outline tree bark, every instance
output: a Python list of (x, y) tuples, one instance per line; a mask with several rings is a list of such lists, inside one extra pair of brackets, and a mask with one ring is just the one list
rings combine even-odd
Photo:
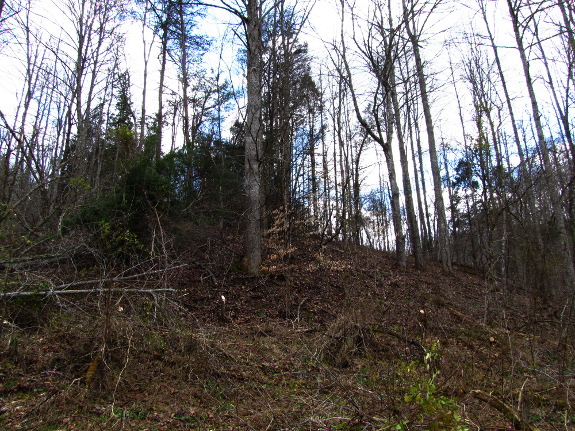
[(262, 34), (262, 0), (247, 0), (247, 14), (246, 18), (247, 34), (247, 100), (245, 146), (245, 182), (246, 204), (245, 255), (245, 265), (248, 272), (254, 274), (259, 272), (262, 258), (261, 200), (260, 185), (261, 185), (260, 162), (262, 134), (261, 125), (262, 97), (262, 55), (263, 51)]

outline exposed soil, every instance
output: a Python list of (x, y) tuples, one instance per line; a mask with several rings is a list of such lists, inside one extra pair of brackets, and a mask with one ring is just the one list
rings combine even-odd
[[(184, 429), (211, 430), (318, 430), (443, 429), (500, 430), (520, 429), (560, 430), (575, 429), (574, 401), (575, 375), (573, 336), (559, 337), (562, 305), (534, 300), (517, 286), (490, 285), (479, 275), (460, 267), (445, 275), (437, 265), (429, 261), (425, 270), (396, 268), (391, 254), (335, 243), (320, 248), (318, 239), (300, 239), (289, 250), (270, 242), (262, 274), (256, 277), (244, 274), (238, 261), (241, 247), (237, 236), (195, 227), (180, 226), (173, 232), (179, 243), (172, 264), (188, 266), (147, 277), (104, 283), (103, 291), (87, 294), (16, 298), (3, 300), (0, 345), (0, 428), (4, 430), (161, 430)], [(488, 393), (517, 413), (521, 421), (515, 423), (492, 405), (474, 396), (474, 389)], [(56, 269), (62, 281), (72, 269), (63, 264)], [(126, 268), (117, 267), (106, 274), (117, 275)], [(152, 292), (159, 287), (176, 290)]]

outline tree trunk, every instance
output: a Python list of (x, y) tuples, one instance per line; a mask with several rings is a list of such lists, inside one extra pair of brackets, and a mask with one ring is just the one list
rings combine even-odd
[(313, 106), (308, 106), (308, 116), (309, 132), (308, 136), (309, 142), (310, 168), (310, 174), (312, 206), (312, 217), (314, 229), (317, 227), (318, 219), (318, 185), (316, 169), (315, 140), (315, 116), (313, 113)]
[(169, 11), (164, 11), (165, 16), (162, 24), (161, 47), (160, 59), (161, 64), (160, 69), (160, 79), (158, 93), (158, 107), (157, 120), (158, 136), (155, 151), (155, 160), (159, 162), (162, 152), (162, 143), (164, 119), (163, 104), (163, 97), (167, 56), (168, 35), (169, 21)]
[(188, 61), (186, 25), (183, 0), (179, 0), (178, 5), (178, 10), (180, 46), (181, 56), (180, 61), (182, 89), (183, 125), (184, 142), (185, 148), (189, 151), (193, 149), (193, 143), (191, 139), (190, 132), (189, 101), (188, 90), (189, 84)]
[(421, 133), (419, 128), (418, 119), (414, 112), (413, 120), (414, 120), (415, 143), (416, 143), (419, 172), (421, 188), (423, 199), (423, 206), (425, 214), (425, 218), (424, 223), (426, 227), (427, 235), (427, 240), (424, 244), (425, 250), (429, 253), (431, 253), (433, 248), (433, 239), (434, 235), (429, 212), (430, 205), (428, 203), (428, 198), (423, 159), (423, 152), (421, 142)]
[(438, 159), (431, 110), (422, 60), (420, 51), (418, 38), (413, 30), (412, 30), (406, 6), (404, 1), (404, 9), (405, 27), (412, 46), (415, 60), (416, 70), (421, 96), (421, 100), (423, 109), (428, 138), (429, 152), (433, 182), (434, 186), (435, 208), (437, 217), (437, 223), (439, 250), (439, 258), (445, 271), (451, 272), (451, 250), (445, 208), (442, 190), (441, 176)]
[(421, 233), (420, 238), (421, 242), (422, 254), (424, 254), (425, 248), (429, 241), (430, 236), (431, 236), (428, 230), (424, 210), (424, 205), (422, 200), (420, 183), (418, 165), (416, 158), (416, 154), (414, 142), (413, 131), (411, 124), (411, 114), (409, 106), (407, 106), (408, 111), (406, 115), (408, 123), (407, 126), (409, 133), (410, 148), (414, 173), (414, 181), (416, 192), (420, 229)]
[(261, 144), (262, 138), (261, 121), (262, 99), (262, 55), (263, 51), (262, 36), (262, 7), (261, 0), (247, 0), (247, 77), (247, 101), (245, 147), (245, 165), (246, 221), (245, 238), (245, 264), (247, 271), (254, 274), (259, 272), (262, 258), (261, 202), (260, 195), (260, 186), (261, 182), (260, 167)]
[[(406, 267), (406, 250), (405, 252), (406, 242), (405, 235), (403, 231), (401, 216), (400, 195), (395, 168), (395, 164), (393, 154), (391, 150), (391, 142), (393, 126), (390, 120), (388, 126), (389, 131), (386, 142), (382, 147), (385, 156), (391, 191), (391, 205), (393, 225), (395, 230), (396, 256), (397, 262), (400, 267)], [(391, 111), (391, 105), (388, 109)], [(389, 114), (391, 120), (391, 112)]]
[(527, 59), (519, 25), (519, 11), (513, 7), (512, 0), (507, 0), (510, 15), (514, 33), (520, 57), (530, 101), (537, 140), (538, 149), (541, 153), (544, 170), (544, 175), (549, 194), (551, 207), (554, 214), (554, 219), (558, 233), (559, 252), (563, 261), (562, 270), (562, 285), (559, 293), (565, 297), (571, 297), (573, 294), (573, 285), (575, 278), (571, 248), (569, 242), (569, 235), (566, 227), (562, 205), (554, 168), (551, 161), (541, 121), (541, 116), (536, 97), (530, 71), (529, 64)]
[[(344, 24), (342, 21), (341, 32), (341, 58), (343, 65), (339, 69), (339, 73), (349, 89), (356, 117), (362, 127), (369, 136), (380, 145), (384, 153), (386, 161), (391, 190), (391, 201), (392, 217), (395, 236), (397, 264), (401, 267), (406, 267), (405, 237), (402, 224), (401, 213), (400, 194), (395, 170), (395, 166), (391, 144), (393, 136), (393, 107), (388, 89), (390, 85), (387, 69), (377, 70), (376, 77), (376, 88), (373, 92), (375, 101), (371, 106), (374, 125), (370, 125), (361, 112), (354, 87), (352, 73), (346, 55), (346, 48), (344, 30)], [(372, 47), (368, 45), (363, 53), (373, 66), (373, 58), (370, 51)], [(344, 0), (341, 0), (342, 16), (344, 16)], [(385, 61), (391, 60), (387, 56)], [(381, 117), (383, 117), (384, 125)]]
[(149, 59), (151, 50), (153, 46), (152, 42), (148, 49), (146, 46), (146, 39), (145, 35), (147, 22), (148, 3), (146, 1), (142, 26), (142, 41), (144, 48), (143, 52), (144, 66), (142, 74), (143, 83), (140, 125), (140, 129), (138, 145), (138, 151), (144, 151), (146, 115), (147, 80)]
[(404, 191), (407, 216), (409, 229), (415, 260), (415, 264), (418, 269), (423, 268), (424, 264), (418, 225), (413, 202), (413, 196), (410, 178), (406, 148), (402, 127), (400, 108), (397, 95), (396, 86), (395, 73), (393, 66), (390, 74), (391, 84), (391, 99), (392, 99), (396, 131), (398, 139)]

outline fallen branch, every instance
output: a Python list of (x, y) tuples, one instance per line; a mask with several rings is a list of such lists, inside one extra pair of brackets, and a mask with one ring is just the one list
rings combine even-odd
[(478, 325), (484, 330), (488, 333), (492, 334), (499, 335), (498, 332), (484, 323), (453, 308), (450, 304), (446, 304), (445, 308), (458, 317), (463, 320), (474, 325)]
[(3, 295), (7, 297), (15, 297), (39, 295), (42, 296), (50, 296), (66, 294), (87, 294), (91, 293), (114, 292), (148, 293), (153, 294), (159, 292), (174, 292), (177, 290), (169, 288), (147, 289), (134, 289), (112, 288), (96, 288), (94, 289), (64, 290), (57, 291), (53, 290), (37, 291), (11, 292)]
[[(182, 268), (189, 265), (185, 264), (176, 266), (127, 276), (114, 277), (106, 279), (99, 279), (83, 280), (64, 284), (52, 287), (48, 290), (38, 291), (28, 291), (20, 292), (22, 291), (4, 293), (2, 296), (7, 298), (23, 296), (40, 295), (46, 295), (48, 296), (65, 292), (84, 293), (104, 290), (102, 289), (71, 290), (67, 290), (70, 288), (84, 286), (94, 284), (112, 283), (125, 281), (139, 278)], [(115, 289), (124, 291), (127, 289)]]
[(410, 339), (390, 329), (381, 327), (374, 330), (380, 333), (389, 335), (394, 337), (400, 340), (417, 348), (421, 353), (423, 358), (427, 352), (424, 346), (423, 346), (418, 342), (416, 340)]
[(0, 268), (15, 269), (25, 268), (33, 266), (44, 266), (56, 262), (62, 261), (67, 259), (70, 257), (67, 255), (42, 255), (38, 256), (29, 256), (17, 258), (13, 258), (8, 261), (0, 261)]
[(478, 399), (485, 402), (497, 410), (504, 415), (506, 419), (510, 420), (512, 422), (513, 426), (520, 430), (527, 431), (537, 431), (537, 429), (533, 427), (528, 423), (521, 419), (520, 415), (510, 406), (505, 403), (496, 397), (483, 391), (479, 390), (473, 390), (472, 393), (473, 396)]

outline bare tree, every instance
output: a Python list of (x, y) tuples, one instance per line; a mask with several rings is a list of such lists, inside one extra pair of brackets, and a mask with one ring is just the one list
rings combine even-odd
[[(409, 230), (411, 238), (412, 247), (415, 259), (415, 264), (417, 268), (423, 268), (424, 264), (423, 257), (423, 253), (417, 220), (413, 201), (413, 197), (405, 139), (402, 116), (397, 92), (396, 75), (395, 67), (392, 62), (390, 77), (390, 90), (394, 113), (394, 117), (399, 146), (400, 160), (402, 170), (403, 186)], [(391, 10), (389, 10), (389, 21), (390, 29), (393, 29)], [(389, 44), (394, 44), (393, 35), (390, 35), (390, 39)], [(406, 103), (411, 102), (407, 99)]]
[(541, 154), (545, 175), (545, 180), (549, 196), (550, 205), (554, 213), (553, 222), (557, 225), (559, 253), (564, 263), (560, 294), (571, 297), (574, 293), (575, 271), (573, 265), (572, 251), (569, 241), (569, 235), (566, 228), (564, 211), (561, 202), (561, 197), (556, 175), (545, 136), (538, 101), (536, 96), (529, 62), (527, 56), (522, 34), (521, 22), (524, 22), (520, 16), (523, 0), (507, 0), (508, 9), (522, 66), (532, 112), (532, 119), (535, 129), (538, 149)]
[(540, 229), (539, 224), (536, 220), (538, 216), (537, 209), (533, 195), (531, 185), (533, 181), (528, 165), (521, 141), (514, 109), (508, 87), (499, 52), (487, 15), (487, 5), (485, 0), (478, 0), (480, 10), (487, 32), (489, 43), (492, 49), (501, 87), (502, 87), (509, 116), (510, 116), (510, 124), (512, 131), (519, 158), (519, 169), (524, 180), (525, 194), (529, 210), (526, 216), (531, 222), (538, 250), (543, 252), (543, 242)]
[[(396, 256), (399, 266), (406, 266), (406, 241), (401, 218), (400, 192), (398, 185), (392, 146), (394, 123), (393, 107), (390, 88), (391, 84), (390, 77), (393, 61), (393, 51), (391, 45), (386, 46), (384, 51), (377, 54), (377, 58), (372, 55), (375, 64), (371, 64), (375, 80), (375, 88), (372, 92), (371, 113), (371, 125), (361, 112), (351, 70), (347, 56), (347, 51), (342, 22), (341, 39), (341, 58), (343, 65), (343, 70), (338, 70), (349, 89), (355, 113), (359, 122), (369, 136), (380, 145), (385, 155), (391, 191), (391, 201), (393, 225), (396, 239)], [(368, 44), (364, 54), (369, 59), (370, 55), (369, 50), (374, 48)], [(345, 15), (344, 4), (343, 0), (341, 4), (343, 17)]]
[[(415, 70), (418, 80), (425, 121), (428, 140), (429, 152), (433, 182), (434, 186), (435, 208), (437, 219), (437, 225), (439, 248), (439, 257), (445, 271), (451, 271), (451, 248), (444, 202), (440, 169), (438, 160), (433, 121), (423, 61), (420, 50), (420, 37), (421, 29), (416, 29), (414, 25), (415, 17), (423, 13), (423, 8), (415, 10), (416, 3), (411, 0), (409, 4), (402, 0), (404, 17), (404, 27), (412, 47), (415, 63)], [(430, 6), (430, 14), (441, 2), (441, 0), (435, 0)], [(429, 2), (424, 2), (425, 7)]]
[(175, 4), (173, 0), (154, 0), (149, 3), (154, 15), (154, 31), (159, 35), (160, 43), (160, 78), (158, 92), (158, 110), (156, 118), (157, 126), (157, 135), (156, 145), (154, 151), (154, 155), (156, 160), (160, 159), (162, 153), (164, 118), (164, 94), (166, 70), (168, 55), (168, 47), (170, 35), (170, 30), (173, 25), (175, 10)]
[(423, 257), (417, 217), (415, 212), (405, 140), (403, 122), (398, 93), (398, 86), (396, 82), (396, 65), (400, 60), (400, 52), (406, 52), (401, 44), (399, 35), (402, 24), (395, 26), (393, 20), (391, 2), (387, 2), (387, 9), (382, 2), (375, 2), (373, 7), (374, 13), (373, 19), (368, 22), (368, 35), (362, 44), (357, 43), (357, 48), (369, 63), (370, 70), (381, 82), (384, 91), (388, 93), (396, 136), (397, 136), (402, 174), (402, 181), (409, 232), (417, 269), (423, 267)]
[(248, 272), (253, 273), (259, 272), (262, 256), (261, 195), (260, 187), (261, 183), (260, 166), (260, 160), (262, 144), (261, 116), (262, 104), (262, 53), (263, 49), (262, 36), (263, 4), (265, 0), (247, 0), (245, 17), (241, 16), (245, 23), (247, 43), (247, 97), (245, 154), (246, 176), (245, 180), (247, 201), (245, 241), (245, 264)]
[(245, 37), (244, 42), (247, 52), (246, 76), (247, 84), (247, 101), (245, 119), (245, 185), (246, 201), (244, 243), (244, 264), (247, 271), (254, 274), (259, 272), (262, 258), (262, 221), (261, 180), (262, 144), (262, 85), (263, 63), (263, 41), (262, 36), (263, 22), (266, 16), (277, 6), (275, 2), (271, 7), (265, 8), (268, 0), (236, 0), (230, 1), (220, 0), (216, 3), (206, 2), (197, 2), (201, 5), (222, 9), (238, 17), (241, 21)]
[(148, 16), (151, 9), (150, 0), (144, 0), (144, 4), (142, 14), (140, 18), (142, 22), (142, 35), (143, 53), (144, 67), (142, 73), (143, 84), (142, 89), (142, 96), (139, 133), (139, 138), (138, 147), (141, 152), (144, 148), (146, 117), (147, 86), (148, 84), (148, 69), (151, 52), (154, 44), (156, 33), (153, 33), (152, 41), (148, 44), (147, 42), (146, 35), (148, 28)]

